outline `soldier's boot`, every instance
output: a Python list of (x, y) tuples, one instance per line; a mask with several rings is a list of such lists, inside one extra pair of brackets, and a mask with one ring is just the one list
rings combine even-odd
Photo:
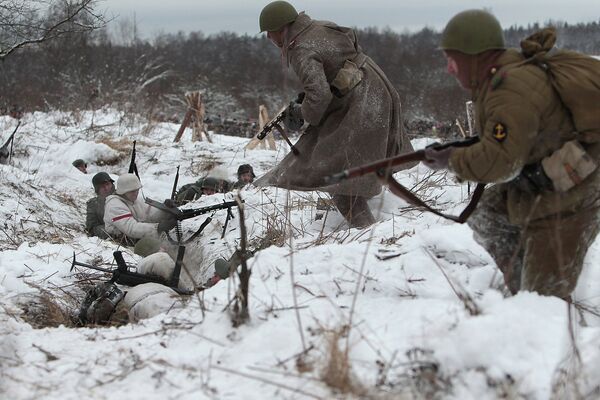
[[(221, 280), (227, 279), (233, 271), (235, 271), (242, 261), (240, 255), (240, 254), (237, 250), (228, 261), (222, 258), (215, 260), (214, 266), (215, 272), (213, 276), (208, 281), (205, 286), (210, 287), (212, 286)], [(246, 255), (245, 259), (250, 259), (253, 255), (252, 251), (246, 251)]]
[(332, 200), (351, 228), (362, 228), (367, 227), (375, 223), (375, 219), (371, 212), (365, 197), (358, 196), (338, 195), (333, 195)]
[(521, 287), (522, 263), (522, 256), (516, 260), (502, 261), (496, 260), (497, 265), (503, 274), (505, 285), (514, 296), (520, 289)]

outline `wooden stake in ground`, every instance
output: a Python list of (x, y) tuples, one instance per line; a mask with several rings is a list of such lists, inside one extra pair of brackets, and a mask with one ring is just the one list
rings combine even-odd
[(240, 260), (241, 265), (240, 270), (237, 274), (239, 279), (239, 286), (234, 303), (233, 312), (231, 316), (234, 327), (239, 326), (249, 320), (249, 280), (251, 275), (251, 271), (248, 267), (246, 259), (248, 255), (247, 250), (247, 231), (245, 223), (244, 204), (238, 192), (236, 199), (238, 206), (240, 223), (240, 249), (237, 250)]
[[(267, 136), (264, 140), (260, 140), (256, 137), (252, 138), (250, 142), (245, 146), (246, 149), (251, 150), (257, 147), (264, 149), (266, 149), (268, 144), (270, 150), (276, 150), (275, 140), (272, 134)], [(265, 124), (270, 121), (266, 107), (263, 105), (259, 105), (259, 116), (258, 120), (259, 122), (259, 126), (258, 133), (262, 130)]]
[(173, 142), (179, 142), (187, 126), (193, 121), (192, 127), (193, 131), (192, 136), (192, 141), (202, 141), (204, 136), (208, 142), (213, 143), (207, 131), (206, 126), (204, 123), (205, 108), (200, 91), (194, 91), (192, 92), (187, 92), (185, 95), (188, 106), (187, 112), (176, 136)]

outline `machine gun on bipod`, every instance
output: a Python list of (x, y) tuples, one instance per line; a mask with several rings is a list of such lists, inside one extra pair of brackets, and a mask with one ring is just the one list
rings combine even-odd
[[(179, 222), (188, 219), (220, 210), (227, 210), (227, 215), (222, 234), (222, 238), (224, 237), (229, 220), (235, 218), (231, 210), (232, 207), (237, 207), (238, 205), (237, 201), (229, 201), (209, 206), (192, 209), (180, 209), (169, 204), (169, 205), (147, 198), (146, 197), (145, 202), (150, 205), (168, 214)], [(198, 230), (189, 238), (184, 241), (179, 236), (176, 241), (170, 237), (167, 232), (167, 237), (171, 243), (179, 244), (184, 243), (184, 244), (188, 243), (197, 237), (212, 220), (212, 216), (209, 216), (202, 224)]]
[(121, 251), (112, 252), (117, 265), (117, 269), (104, 268), (77, 261), (74, 252), (72, 263), (70, 270), (71, 272), (77, 266), (95, 270), (111, 274), (111, 279), (107, 282), (115, 283), (127, 286), (135, 286), (147, 283), (156, 283), (167, 286), (180, 294), (187, 295), (192, 294), (192, 292), (178, 288), (185, 249), (185, 246), (180, 246), (178, 250), (177, 258), (173, 272), (169, 280), (164, 279), (163, 277), (138, 273), (139, 272), (131, 270), (136, 268), (125, 262)]

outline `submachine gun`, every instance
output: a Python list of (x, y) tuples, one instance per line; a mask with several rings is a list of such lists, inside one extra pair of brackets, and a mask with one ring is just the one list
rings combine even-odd
[(180, 294), (188, 295), (194, 293), (192, 292), (178, 288), (185, 247), (181, 246), (178, 252), (175, 267), (170, 279), (168, 280), (158, 276), (142, 274), (132, 270), (134, 267), (126, 263), (122, 255), (122, 251), (114, 251), (113, 255), (117, 265), (117, 269), (104, 268), (76, 261), (75, 252), (73, 255), (72, 265), (70, 271), (72, 271), (77, 266), (100, 271), (112, 274), (109, 283), (116, 283), (127, 286), (136, 286), (140, 284), (151, 283), (156, 283), (167, 286)]
[[(296, 99), (290, 103), (290, 105), (279, 112), (275, 117), (265, 124), (261, 131), (257, 135), (258, 140), (262, 140), (270, 133), (275, 129), (279, 132), (284, 139), (285, 139), (294, 155), (299, 156), (299, 150), (292, 144), (283, 127), (282, 126), (285, 120), (291, 117), (289, 110), (292, 106), (293, 103), (301, 104), (305, 96), (304, 91), (298, 95)], [(300, 126), (305, 121), (301, 120), (303, 121), (297, 121)]]

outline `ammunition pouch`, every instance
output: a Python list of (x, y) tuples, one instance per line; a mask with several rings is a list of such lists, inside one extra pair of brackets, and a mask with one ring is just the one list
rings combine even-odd
[(343, 66), (336, 75), (331, 84), (331, 92), (338, 97), (342, 97), (349, 93), (353, 89), (363, 80), (363, 72), (361, 69), (366, 62), (368, 58), (365, 54), (359, 53), (351, 60), (346, 60)]
[(596, 161), (587, 153), (581, 144), (576, 139), (565, 143), (562, 147), (540, 161), (535, 163), (529, 164), (524, 167), (519, 175), (513, 182), (522, 190), (537, 193), (543, 191), (552, 191), (565, 192), (582, 182), (586, 178), (597, 169), (598, 165)]
[(555, 190), (561, 192), (565, 192), (582, 182), (586, 178), (597, 169), (598, 163), (586, 152), (581, 143), (576, 140), (566, 142), (563, 146), (548, 157), (544, 158), (541, 162), (542, 167), (546, 174), (552, 182)]

